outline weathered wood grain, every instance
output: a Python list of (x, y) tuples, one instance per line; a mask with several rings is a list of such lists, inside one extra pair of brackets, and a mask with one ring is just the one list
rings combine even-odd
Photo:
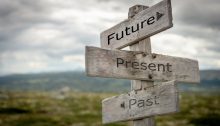
[[(95, 47), (90, 47), (86, 46), (86, 72), (88, 76), (105, 77), (125, 79), (144, 80), (148, 80), (153, 81), (158, 80), (162, 81), (173, 80), (180, 82), (197, 83), (200, 82), (200, 77), (199, 72), (198, 61), (189, 59), (169, 56), (157, 54), (148, 54), (143, 52), (139, 52), (114, 50), (108, 50)], [(146, 63), (148, 67), (145, 69), (141, 69), (144, 68), (139, 65), (142, 63)], [(117, 64), (123, 61), (124, 61), (124, 64)], [(164, 69), (165, 67), (160, 67), (166, 65), (166, 70)], [(117, 59), (122, 59), (121, 61)], [(151, 67), (156, 66), (158, 67)], [(168, 66), (169, 63), (169, 68)]]
[[(130, 46), (130, 50), (133, 51), (141, 51), (146, 53), (151, 54), (151, 42), (150, 38), (145, 38), (147, 39), (144, 39)], [(147, 89), (145, 88), (152, 87), (154, 84), (154, 82), (152, 81), (134, 80), (132, 80), (131, 83), (131, 90), (137, 91)], [(133, 126), (155, 126), (155, 120), (154, 116), (149, 117), (136, 120), (133, 120)], [(132, 9), (129, 9), (129, 13), (130, 11)]]
[(139, 119), (146, 117), (157, 115), (161, 115), (171, 113), (178, 112), (179, 110), (178, 92), (177, 87), (175, 81), (169, 81), (157, 86), (138, 91), (139, 92), (132, 91), (127, 94), (124, 94), (117, 96), (105, 99), (102, 102), (102, 109), (103, 119), (102, 119), (104, 124), (109, 123), (123, 121)]
[[(148, 37), (165, 30), (173, 26), (172, 22), (172, 18), (171, 1), (169, 0), (163, 0), (163, 1), (149, 8), (145, 9), (137, 14), (135, 15), (131, 13), (132, 17), (120, 23), (105, 31), (101, 33), (101, 47), (107, 49), (119, 49), (135, 43), (136, 42)], [(137, 31), (137, 25), (139, 25), (139, 29)], [(123, 32), (123, 38), (122, 35), (122, 30)], [(132, 28), (133, 26), (133, 30), (132, 32)], [(127, 31), (126, 29), (127, 26)], [(118, 33), (118, 38), (117, 36)]]
[[(151, 42), (150, 38), (145, 38), (147, 39), (142, 40), (137, 43), (134, 44), (130, 46), (130, 50), (132, 51), (136, 51), (141, 52), (139, 51), (146, 53), (151, 54)], [(131, 89), (134, 90), (140, 90), (146, 87), (151, 86), (153, 85), (153, 81), (136, 80), (132, 80), (131, 83)]]
[[(132, 45), (130, 45), (130, 50), (133, 51), (140, 51), (151, 54), (151, 42), (150, 38), (146, 38)], [(152, 81), (133, 80), (131, 82), (131, 90), (136, 91), (143, 90), (147, 88), (148, 87), (152, 87), (154, 84), (154, 82)], [(154, 116), (149, 117), (143, 118), (137, 120), (133, 120), (133, 126), (155, 126), (155, 120)], [(135, 16), (135, 15), (143, 10), (148, 8), (148, 6), (140, 5), (136, 5), (129, 8), (128, 17), (129, 19)]]

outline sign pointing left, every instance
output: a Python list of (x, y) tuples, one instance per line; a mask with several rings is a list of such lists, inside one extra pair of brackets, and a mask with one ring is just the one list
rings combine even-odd
[(149, 88), (145, 90), (139, 91), (136, 94), (135, 91), (132, 91), (127, 94), (122, 94), (118, 96), (105, 99), (102, 101), (102, 105), (103, 123), (109, 123), (114, 122), (131, 120), (138, 119), (145, 117), (165, 114), (172, 113), (179, 111), (179, 104), (177, 87), (175, 81), (169, 81), (171, 82), (166, 82), (161, 84), (154, 87)]

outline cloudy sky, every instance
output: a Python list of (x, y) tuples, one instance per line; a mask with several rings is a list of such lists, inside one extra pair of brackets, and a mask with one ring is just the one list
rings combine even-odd
[[(84, 49), (86, 45), (100, 47), (99, 34), (103, 31), (127, 18), (128, 8), (136, 4), (153, 5), (161, 0), (85, 0), (81, 1), (77, 0), (0, 0), (0, 75), (4, 75), (18, 73), (28, 73), (56, 71), (84, 70)], [(157, 53), (196, 59), (199, 60), (200, 69), (220, 69), (220, 0), (172, 0), (173, 16), (173, 22), (174, 26), (170, 29), (151, 37), (153, 53)]]

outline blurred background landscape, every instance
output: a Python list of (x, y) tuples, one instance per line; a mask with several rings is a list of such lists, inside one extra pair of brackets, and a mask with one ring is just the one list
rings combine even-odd
[[(84, 51), (86, 45), (100, 47), (100, 33), (126, 19), (129, 7), (138, 4), (149, 5), (153, 5), (161, 0), (89, 0), (85, 1), (69, 0), (15, 0), (0, 0), (0, 126), (101, 126), (101, 101), (105, 98), (128, 92), (130, 89), (130, 81), (117, 79), (87, 77), (85, 73), (85, 60)], [(220, 116), (220, 21), (220, 0), (199, 0), (187, 1), (172, 0), (173, 27), (163, 32), (151, 37), (152, 45), (152, 52), (161, 54), (195, 59), (199, 60), (201, 84), (178, 84), (178, 88), (180, 92), (180, 112), (178, 113), (156, 117), (157, 126), (220, 126)], [(106, 125), (109, 126), (132, 126), (132, 122), (124, 122)]]
[[(0, 77), (0, 125), (5, 126), (48, 126), (52, 125), (63, 126), (102, 126), (101, 119), (102, 118), (101, 111), (101, 101), (105, 98), (128, 92), (130, 89), (130, 81), (126, 80), (101, 78), (87, 77), (84, 72), (77, 71), (73, 72), (46, 73), (34, 74), (17, 74)], [(180, 93), (180, 113), (156, 117), (157, 126), (177, 126), (175, 125), (184, 126), (218, 126), (220, 119), (220, 70), (204, 70), (200, 72), (201, 78), (201, 84), (179, 84), (178, 86)], [(109, 124), (109, 126), (131, 126), (133, 122), (126, 122), (122, 123)]]
[[(130, 89), (130, 81), (128, 80), (116, 79), (105, 78), (93, 77), (87, 77), (85, 73), (81, 71), (75, 71), (73, 72), (42, 73), (38, 74), (19, 74), (11, 75), (0, 77), (0, 87), (2, 91), (60, 91), (65, 90), (77, 92), (110, 92), (119, 93), (128, 92)], [(180, 92), (201, 92), (220, 93), (220, 70), (204, 70), (200, 72), (201, 80), (200, 84), (178, 84)]]

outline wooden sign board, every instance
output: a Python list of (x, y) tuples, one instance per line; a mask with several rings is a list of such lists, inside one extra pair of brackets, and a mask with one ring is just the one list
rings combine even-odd
[(172, 18), (171, 1), (169, 0), (164, 0), (155, 5), (140, 12), (130, 19), (128, 19), (105, 31), (101, 33), (101, 47), (107, 49), (119, 49), (127, 46), (133, 44), (138, 41), (148, 37), (165, 30), (173, 26), (172, 22)]
[(110, 50), (103, 49), (95, 47), (90, 47), (86, 46), (86, 72), (88, 76), (103, 77), (117, 78), (121, 79), (140, 80), (148, 80), (153, 81), (157, 80), (164, 81), (171, 80), (175, 80), (179, 82), (183, 82), (196, 83), (200, 82), (200, 77), (199, 72), (198, 61), (189, 59), (169, 56), (157, 54), (147, 54), (143, 52), (132, 51)]
[(105, 99), (102, 102), (102, 114), (103, 122), (104, 124), (108, 123), (115, 122), (123, 121), (140, 119), (146, 117), (171, 113), (177, 112), (179, 111), (179, 107), (178, 92), (177, 87), (175, 81), (171, 81), (159, 85), (154, 87), (148, 88), (145, 90), (141, 90), (135, 93), (135, 91), (131, 91), (130, 93), (117, 96)]

